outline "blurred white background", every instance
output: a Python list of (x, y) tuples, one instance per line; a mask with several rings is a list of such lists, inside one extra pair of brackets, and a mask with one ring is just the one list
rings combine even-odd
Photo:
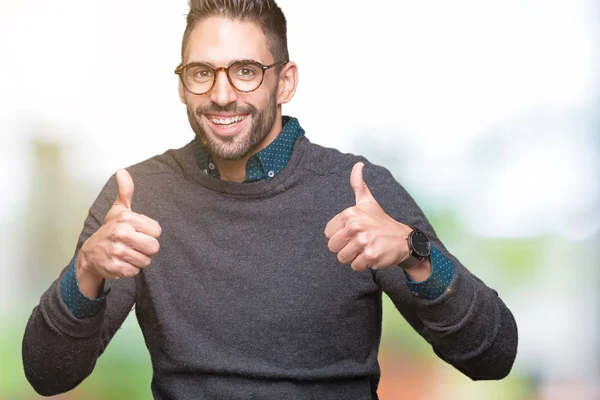
[[(488, 253), (488, 263), (471, 269), (499, 292), (517, 317), (521, 342), (515, 371), (539, 385), (538, 398), (600, 398), (597, 383), (600, 377), (598, 240), (600, 236), (599, 178), (600, 142), (600, 4), (594, 0), (565, 0), (349, 1), (279, 0), (288, 21), (288, 37), (291, 59), (299, 64), (300, 86), (294, 99), (283, 112), (298, 117), (311, 141), (364, 155), (388, 167), (427, 210), (450, 210), (460, 228), (448, 241), (465, 252), (476, 245), (468, 239), (538, 244), (530, 270), (505, 274)], [(177, 76), (172, 72), (180, 61), (180, 41), (185, 26), (186, 2), (35, 0), (0, 0), (0, 168), (2, 172), (0, 208), (0, 316), (18, 311), (27, 316), (51, 278), (43, 278), (31, 286), (35, 249), (28, 239), (44, 222), (34, 218), (36, 208), (68, 216), (69, 202), (83, 198), (88, 206), (113, 171), (186, 143), (194, 137), (177, 94)], [(48, 174), (40, 173), (40, 147), (60, 148), (57, 182), (78, 182), (87, 192), (74, 194), (66, 183), (54, 196), (46, 196)], [(59, 252), (63, 264), (48, 266), (54, 273), (69, 261), (77, 237), (72, 234)], [(86, 213), (70, 217), (79, 228)], [(570, 387), (569, 397), (559, 397), (566, 386)]]

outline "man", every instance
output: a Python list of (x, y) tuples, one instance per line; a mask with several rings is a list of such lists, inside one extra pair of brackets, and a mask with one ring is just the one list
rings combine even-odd
[(484, 285), (447, 251), (417, 205), (387, 170), (359, 157), (310, 143), (296, 119), (282, 115), (282, 106), (293, 98), (298, 78), (297, 66), (288, 58), (285, 17), (273, 0), (192, 0), (182, 47), (182, 62), (176, 71), (180, 78), (179, 93), (196, 136), (186, 147), (167, 152), (121, 171), (109, 180), (90, 209), (73, 258), (44, 295), (30, 317), (22, 346), (26, 376), (39, 394), (52, 395), (72, 389), (90, 374), (97, 360), (133, 306), (151, 356), (153, 369), (152, 391), (155, 399), (376, 399), (379, 376), (377, 356), (381, 330), (381, 297), (384, 290), (406, 320), (431, 344), (437, 355), (473, 379), (500, 379), (509, 373), (516, 354), (517, 336), (515, 320), (496, 292)]

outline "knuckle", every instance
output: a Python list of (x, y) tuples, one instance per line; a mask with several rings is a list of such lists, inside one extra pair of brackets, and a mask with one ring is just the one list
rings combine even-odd
[(133, 215), (131, 211), (127, 210), (124, 210), (118, 213), (117, 220), (118, 222), (127, 223), (131, 222), (133, 218)]
[(363, 256), (366, 261), (370, 263), (371, 262), (375, 261), (377, 258), (377, 253), (370, 248), (366, 248), (363, 253)]
[(360, 246), (361, 245), (363, 247), (367, 246), (367, 245), (369, 242), (369, 238), (367, 234), (363, 232), (356, 236), (358, 237), (356, 238)]
[(356, 233), (361, 231), (361, 224), (357, 220), (353, 220), (349, 222), (348, 226), (347, 226), (349, 231), (352, 233)]
[(119, 259), (120, 259), (125, 256), (126, 249), (124, 245), (120, 242), (116, 242), (112, 244), (111, 252), (113, 256)]
[(115, 227), (113, 234), (113, 237), (116, 241), (121, 242), (127, 239), (129, 234), (127, 229), (126, 228), (126, 227), (121, 224), (120, 224)]
[(351, 218), (356, 216), (357, 214), (357, 210), (355, 206), (347, 208), (344, 212), (344, 216), (347, 218)]

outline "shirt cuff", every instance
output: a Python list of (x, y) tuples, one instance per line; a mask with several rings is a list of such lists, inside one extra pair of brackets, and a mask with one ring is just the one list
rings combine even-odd
[(433, 246), (431, 246), (430, 260), (432, 271), (429, 278), (422, 282), (414, 282), (405, 271), (408, 286), (414, 296), (428, 300), (433, 300), (441, 296), (448, 288), (454, 276), (454, 266), (451, 260)]
[(60, 283), (60, 295), (62, 300), (75, 317), (79, 319), (91, 318), (98, 314), (102, 308), (105, 300), (105, 296), (108, 292), (104, 293), (104, 280), (101, 289), (103, 293), (98, 299), (87, 298), (80, 290), (77, 278), (76, 269), (76, 263), (77, 257), (75, 257), (71, 265), (63, 277)]

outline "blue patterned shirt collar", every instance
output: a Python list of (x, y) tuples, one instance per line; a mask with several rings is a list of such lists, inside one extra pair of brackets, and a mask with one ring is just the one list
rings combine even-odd
[[(297, 139), (304, 135), (304, 131), (295, 117), (283, 116), (282, 121), (283, 126), (282, 130), (275, 140), (266, 147), (248, 159), (246, 166), (246, 180), (243, 182), (252, 182), (262, 180), (270, 181), (275, 176), (283, 169), (291, 157), (294, 145)], [(215, 178), (220, 179), (220, 174), (215, 163), (200, 141), (196, 138), (193, 142), (194, 153), (199, 168), (206, 174)]]

